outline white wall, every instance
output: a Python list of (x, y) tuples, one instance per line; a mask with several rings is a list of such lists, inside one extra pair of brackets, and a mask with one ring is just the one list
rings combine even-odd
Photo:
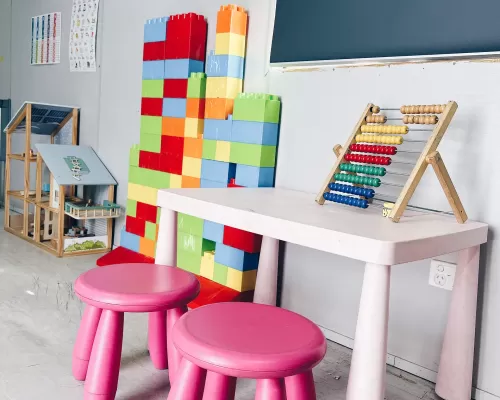
[(11, 0), (0, 0), (0, 99), (6, 99), (10, 98), (10, 54), (11, 12)]
[[(143, 27), (146, 19), (181, 13), (194, 12), (204, 15), (208, 21), (208, 40), (207, 51), (215, 47), (215, 28), (217, 11), (222, 3), (218, 0), (193, 0), (176, 2), (154, 1), (142, 2), (139, 8), (135, 2), (102, 1), (104, 22), (102, 45), (104, 49), (102, 67), (101, 116), (99, 126), (99, 139), (98, 152), (103, 161), (113, 175), (119, 182), (117, 197), (118, 204), (125, 205), (127, 192), (129, 150), (133, 144), (139, 144), (139, 135), (142, 69)], [(247, 55), (246, 71), (245, 80), (245, 91), (266, 91), (266, 82), (264, 76), (266, 69), (266, 57), (265, 46), (268, 40), (269, 12), (270, 0), (242, 0), (237, 3), (249, 9), (249, 24)], [(119, 243), (120, 230), (124, 223), (123, 219), (118, 221), (115, 230), (115, 244)]]

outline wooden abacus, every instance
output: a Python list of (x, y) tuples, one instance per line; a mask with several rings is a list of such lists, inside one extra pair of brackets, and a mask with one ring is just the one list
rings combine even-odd
[[(385, 167), (391, 164), (392, 160), (390, 156), (398, 154), (398, 147), (388, 145), (402, 145), (407, 139), (400, 135), (407, 135), (413, 130), (429, 130), (431, 133), (428, 139), (421, 141), (425, 144), (413, 168), (401, 190), (388, 217), (395, 222), (399, 222), (428, 165), (432, 165), (458, 223), (464, 223), (468, 218), (466, 213), (437, 148), (449, 125), (458, 107), (456, 102), (452, 101), (442, 105), (405, 105), (398, 109), (379, 107), (369, 103), (344, 146), (336, 145), (334, 149), (337, 159), (316, 199), (321, 206), (326, 200), (366, 209), (375, 197), (375, 190), (364, 186), (379, 187), (382, 183), (381, 179), (387, 172)], [(404, 115), (400, 118), (389, 118), (380, 111), (398, 111)], [(410, 127), (407, 124), (433, 125), (434, 129), (422, 129)], [(400, 120), (404, 125), (384, 125), (391, 120)]]

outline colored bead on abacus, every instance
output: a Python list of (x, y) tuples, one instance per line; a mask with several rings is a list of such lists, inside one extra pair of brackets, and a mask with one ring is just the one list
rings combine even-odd
[(385, 165), (387, 166), (391, 164), (391, 159), (390, 157), (378, 156), (374, 156), (358, 154), (354, 154), (350, 153), (352, 154), (346, 154), (344, 158), (346, 161), (353, 162), (357, 162), (371, 164), (381, 165)]
[(342, 195), (331, 193), (324, 193), (323, 197), (326, 200), (334, 202), (348, 205), (361, 208), (367, 208), (368, 206), (368, 201), (364, 199), (360, 199)]
[(375, 143), (385, 144), (400, 145), (403, 143), (403, 138), (400, 136), (385, 136), (365, 134), (360, 134), (355, 137), (356, 142)]
[(376, 145), (356, 144), (351, 144), (349, 148), (352, 151), (363, 152), (367, 153), (380, 154), (395, 155), (397, 152), (397, 148), (394, 146), (382, 146)]
[(373, 198), (376, 192), (372, 189), (354, 186), (344, 184), (336, 183), (330, 183), (328, 187), (329, 187), (330, 190), (345, 193), (361, 196), (367, 198)]
[(385, 176), (386, 172), (386, 169), (382, 167), (378, 167), (361, 165), (342, 163), (340, 166), (340, 171), (359, 173), (370, 175), (383, 176)]
[(336, 181), (341, 181), (346, 182), (371, 186), (378, 187), (381, 185), (381, 180), (378, 178), (373, 178), (362, 176), (351, 175), (342, 173), (338, 173), (334, 175), (334, 177)]

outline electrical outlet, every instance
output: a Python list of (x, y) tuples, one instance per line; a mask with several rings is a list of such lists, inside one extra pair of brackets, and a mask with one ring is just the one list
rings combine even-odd
[(456, 270), (456, 264), (451, 263), (432, 259), (431, 264), (429, 279), (429, 284), (442, 289), (451, 290), (453, 289), (454, 282)]

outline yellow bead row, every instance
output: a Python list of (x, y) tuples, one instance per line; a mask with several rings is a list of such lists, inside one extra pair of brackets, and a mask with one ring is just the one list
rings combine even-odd
[(371, 143), (385, 144), (392, 145), (401, 145), (403, 142), (403, 137), (399, 136), (392, 136), (370, 135), (365, 135), (361, 134), (356, 136), (356, 142)]
[(392, 134), (407, 134), (409, 130), (409, 126), (389, 125), (362, 125), (361, 128), (361, 132), (366, 133)]

